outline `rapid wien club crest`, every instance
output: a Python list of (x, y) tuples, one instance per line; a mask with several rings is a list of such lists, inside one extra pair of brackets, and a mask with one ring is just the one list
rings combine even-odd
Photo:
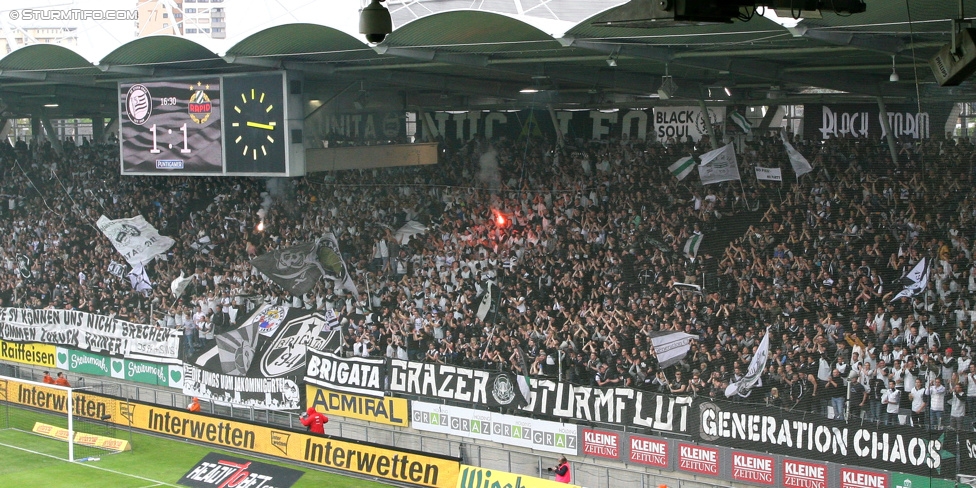
[(189, 88), (192, 92), (188, 104), (188, 113), (190, 117), (195, 123), (202, 124), (208, 120), (212, 112), (212, 103), (205, 90), (210, 90), (210, 84), (204, 85), (200, 82), (197, 82), (196, 85), (190, 85)]

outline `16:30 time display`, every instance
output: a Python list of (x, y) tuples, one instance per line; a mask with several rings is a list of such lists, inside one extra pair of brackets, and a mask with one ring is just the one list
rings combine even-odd
[[(155, 123), (149, 127), (152, 133), (152, 148), (149, 152), (153, 154), (158, 154), (162, 151), (158, 148), (157, 141), (157, 125)], [(185, 122), (179, 129), (183, 134), (183, 146), (179, 153), (188, 154), (192, 152), (188, 146), (187, 125)], [(172, 134), (173, 130), (167, 128), (168, 134)], [(168, 148), (172, 149), (173, 145), (170, 143)]]

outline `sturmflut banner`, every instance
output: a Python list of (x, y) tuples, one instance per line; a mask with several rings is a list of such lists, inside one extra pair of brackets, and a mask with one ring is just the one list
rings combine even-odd
[(602, 422), (635, 427), (644, 427), (659, 431), (684, 434), (688, 433), (692, 414), (692, 396), (670, 396), (629, 388), (604, 388), (573, 385), (569, 383), (543, 380), (531, 382), (532, 396), (529, 404), (521, 409), (532, 414), (550, 416), (560, 418), (572, 418), (582, 422)]
[(131, 323), (108, 316), (78, 311), (40, 309), (0, 308), (0, 339), (21, 343), (39, 343), (55, 345), (133, 359), (173, 363), (178, 362), (181, 331), (149, 325)]

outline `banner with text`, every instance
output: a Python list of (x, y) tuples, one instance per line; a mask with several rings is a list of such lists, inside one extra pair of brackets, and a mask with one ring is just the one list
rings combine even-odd
[(56, 346), (49, 344), (6, 342), (0, 339), (0, 360), (10, 361), (35, 366), (52, 368), (56, 366), (55, 355), (56, 357)]
[(311, 407), (326, 415), (335, 415), (402, 427), (409, 427), (410, 415), (410, 402), (406, 399), (390, 397), (380, 397), (359, 395), (338, 391), (333, 391), (308, 384), (306, 384), (306, 408)]
[(176, 363), (179, 358), (181, 331), (119, 320), (112, 317), (77, 311), (41, 309), (0, 308), (0, 338), (9, 341), (24, 343), (44, 343), (135, 359)]
[(297, 409), (301, 407), (299, 386), (294, 379), (286, 377), (274, 378), (251, 377), (227, 375), (201, 369), (186, 362), (184, 369), (183, 394), (208, 400), (219, 405), (243, 405), (261, 409), (278, 410), (288, 410)]
[[(886, 136), (881, 120), (879, 106), (874, 104), (825, 105), (816, 104), (805, 104), (804, 109), (804, 139), (816, 141), (837, 138), (846, 138), (880, 140)], [(921, 112), (916, 104), (890, 104), (886, 106), (887, 111), (886, 118), (895, 139), (929, 139), (933, 137), (940, 138), (944, 135), (944, 128), (953, 107), (952, 103), (923, 103)]]
[(973, 437), (973, 433), (962, 433), (957, 441), (957, 434), (897, 426), (886, 426), (869, 423), (846, 423), (812, 415), (780, 410), (759, 409), (754, 405), (742, 403), (716, 403), (701, 401), (696, 403), (691, 423), (694, 440), (709, 444), (774, 453), (825, 462), (832, 462), (951, 479), (957, 472), (957, 459), (960, 473), (976, 472), (976, 453), (967, 452)]
[(486, 487), (511, 488), (580, 488), (576, 485), (568, 484), (526, 475), (518, 474), (466, 465), (461, 465), (461, 471), (456, 488), (482, 488)]
[(104, 356), (83, 351), (57, 347), (54, 367), (75, 373), (105, 376), (128, 381), (175, 388), (182, 388), (183, 382), (183, 369), (182, 365), (156, 363)]
[(576, 424), (565, 424), (491, 412), (413, 401), (411, 417), (411, 427), (417, 430), (454, 435), (476, 440), (483, 440), (561, 454), (577, 455), (579, 446), (579, 438)]
[(386, 367), (386, 360), (382, 358), (342, 357), (313, 350), (308, 351), (305, 382), (334, 390), (355, 394), (380, 397), (384, 396), (384, 375)]
[[(233, 419), (191, 413), (183, 409), (176, 409), (81, 392), (76, 394), (72, 405), (75, 415), (93, 419), (110, 418), (110, 422), (157, 434), (172, 436), (225, 448), (229, 448), (341, 470), (400, 483), (407, 483), (432, 488), (455, 488), (461, 465), (457, 458), (385, 446), (363, 441), (348, 441)], [(0, 400), (63, 414), (67, 411), (67, 398), (63, 391), (2, 376), (0, 380)]]
[(289, 488), (304, 475), (303, 471), (265, 463), (229, 456), (224, 453), (217, 453), (211, 452), (190, 469), (178, 482), (178, 484), (195, 488), (257, 487)]
[(475, 405), (493, 407), (516, 407), (526, 403), (517, 385), (514, 373), (470, 369), (443, 364), (405, 361), (397, 359), (390, 359), (388, 365), (388, 389), (396, 393), (465, 402)]
[(692, 397), (667, 396), (651, 392), (629, 388), (605, 388), (574, 385), (569, 383), (546, 380), (539, 381), (533, 380), (531, 385), (532, 397), (529, 404), (521, 410), (537, 415), (543, 415), (560, 418), (571, 418), (583, 422), (604, 422), (630, 427), (645, 427), (653, 430), (681, 434), (689, 434), (689, 422), (692, 415)]

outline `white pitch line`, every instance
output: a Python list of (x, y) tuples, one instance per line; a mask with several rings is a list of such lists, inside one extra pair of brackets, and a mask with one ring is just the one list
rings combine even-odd
[[(74, 464), (111, 473), (134, 478), (149, 482), (156, 483), (149, 486), (167, 486), (177, 488), (181, 488), (177, 485), (171, 484), (157, 480), (114, 470), (76, 461)], [(17, 446), (1, 443), (0, 446), (11, 448), (30, 453), (47, 457), (65, 462), (71, 462), (60, 457), (35, 451)]]

